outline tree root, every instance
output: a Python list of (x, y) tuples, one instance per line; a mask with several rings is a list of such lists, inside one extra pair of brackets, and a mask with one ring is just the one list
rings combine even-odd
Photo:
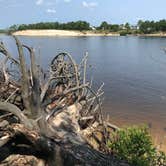
[[(0, 69), (0, 92), (4, 92), (0, 94), (0, 164), (5, 166), (10, 165), (14, 166), (17, 165), (58, 166), (64, 165), (67, 166), (77, 165), (100, 166), (129, 166), (126, 162), (118, 160), (115, 156), (110, 153), (106, 145), (108, 140), (109, 132), (107, 128), (118, 130), (116, 126), (105, 122), (103, 116), (101, 106), (101, 97), (103, 93), (102, 89), (103, 85), (98, 89), (97, 94), (92, 88), (86, 78), (87, 54), (86, 54), (79, 66), (68, 53), (61, 53), (54, 57), (50, 65), (49, 73), (44, 71), (40, 66), (35, 64), (35, 57), (34, 50), (26, 45), (22, 45), (20, 41), (14, 36), (19, 55), (19, 60), (16, 60), (7, 50), (3, 43), (0, 43), (0, 52), (4, 54), (6, 58), (2, 69)], [(6, 72), (6, 67), (7, 63), (14, 63), (18, 69), (13, 73), (19, 73), (18, 78), (11, 76), (10, 70)], [(29, 50), (30, 56), (30, 65), (26, 65), (23, 47)], [(98, 146), (94, 146), (87, 138), (93, 138)], [(14, 122), (9, 119), (11, 115), (15, 120)]]

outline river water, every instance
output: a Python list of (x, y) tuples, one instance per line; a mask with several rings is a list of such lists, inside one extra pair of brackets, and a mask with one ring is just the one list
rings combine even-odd
[[(157, 37), (153, 38), (147, 37), (20, 37), (20, 39), (23, 43), (34, 47), (39, 60), (46, 69), (50, 61), (57, 53), (65, 51), (70, 53), (79, 63), (87, 50), (89, 54), (89, 70), (88, 75), (94, 76), (93, 77), (95, 89), (103, 82), (105, 83), (104, 89), (105, 93), (104, 95), (103, 110), (105, 115), (109, 115), (111, 122), (120, 126), (136, 124), (142, 124), (146, 123), (151, 129), (155, 143), (160, 144), (162, 149), (166, 141), (166, 54), (163, 50), (166, 46), (166, 38)], [(17, 54), (14, 43), (12, 38), (1, 34), (0, 38), (7, 46), (12, 53)]]

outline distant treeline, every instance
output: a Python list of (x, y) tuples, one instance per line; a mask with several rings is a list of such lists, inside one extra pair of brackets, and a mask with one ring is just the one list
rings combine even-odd
[(8, 31), (9, 30), (1, 29), (0, 28), (0, 33), (7, 33)]
[[(85, 21), (77, 21), (75, 22), (60, 23), (58, 22), (43, 22), (32, 24), (28, 24), (14, 25), (9, 28), (9, 30), (17, 31), (18, 30), (36, 29), (51, 29), (68, 30), (80, 30), (78, 31), (87, 30), (100, 30), (107, 31), (116, 32), (123, 29), (123, 27), (122, 25), (114, 24), (109, 24), (106, 22), (105, 21), (100, 24), (101, 25), (94, 27), (96, 26), (91, 26), (90, 23), (89, 23)], [(127, 29), (131, 26), (127, 23), (123, 26), (126, 27)]]
[(129, 34), (136, 33), (142, 33), (146, 34), (150, 33), (165, 32), (166, 32), (166, 20), (164, 19), (162, 20), (154, 22), (156, 21), (145, 21), (139, 20), (137, 24), (137, 25), (134, 26), (129, 24), (129, 23), (119, 25), (117, 24), (109, 24), (106, 22), (105, 21), (101, 23), (101, 25), (95, 29), (104, 30), (106, 30), (112, 32), (123, 32), (121, 33), (125, 32)]
[(95, 27), (90, 25), (91, 24), (85, 21), (80, 21), (63, 23), (55, 22), (44, 22), (32, 24), (28, 24), (14, 25), (9, 28), (10, 31), (24, 30), (31, 29), (50, 29), (69, 30), (77, 30), (81, 31), (86, 30), (93, 30), (102, 31), (106, 33), (109, 32), (116, 32), (129, 34), (136, 33), (144, 33), (146, 34), (151, 33), (162, 32), (166, 32), (166, 20), (154, 21), (145, 21), (139, 20), (141, 21), (138, 21), (137, 25), (130, 25), (129, 23), (121, 24), (111, 24), (105, 21), (103, 21), (100, 25)]
[(62, 23), (56, 22), (42, 22), (34, 24), (28, 24), (14, 25), (9, 28), (11, 30), (20, 30), (35, 29), (52, 29), (67, 30), (91, 30), (90, 24), (88, 22), (84, 21), (77, 21), (75, 22)]
[(156, 21), (141, 21), (141, 20), (138, 22), (139, 30), (144, 33), (149, 33), (162, 32), (166, 32), (166, 20), (164, 19), (162, 20), (154, 22)]

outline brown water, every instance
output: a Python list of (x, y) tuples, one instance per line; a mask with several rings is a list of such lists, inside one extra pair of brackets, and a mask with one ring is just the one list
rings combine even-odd
[[(105, 114), (109, 114), (111, 122), (121, 126), (126, 125), (147, 123), (148, 124), (154, 137), (154, 141), (158, 144), (162, 143), (166, 145), (166, 53), (161, 49), (166, 46), (166, 38), (122, 37), (45, 37), (20, 37), (22, 42), (36, 48), (36, 52), (40, 57), (41, 61), (46, 68), (50, 60), (53, 56), (62, 51), (66, 51), (73, 55), (75, 59), (79, 62), (85, 52), (89, 51), (89, 62), (93, 67), (87, 75), (92, 75), (94, 79), (94, 86), (97, 88), (103, 81), (105, 84), (105, 99), (103, 105), (103, 110)], [(4, 36), (0, 36), (1, 39), (7, 44), (10, 49), (10, 51), (16, 53), (13, 41), (10, 37)], [(161, 148), (165, 148), (163, 144)]]

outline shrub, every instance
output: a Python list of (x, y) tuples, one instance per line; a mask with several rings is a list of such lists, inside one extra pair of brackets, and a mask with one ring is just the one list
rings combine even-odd
[(166, 163), (166, 157), (164, 153), (162, 152), (157, 152), (156, 148), (153, 145), (151, 137), (148, 131), (148, 128), (144, 126), (139, 127), (133, 126), (135, 127), (131, 127), (124, 129), (122, 129), (114, 133), (110, 138), (110, 139), (107, 144), (111, 151), (116, 154), (118, 158), (126, 160), (131, 164), (135, 166), (157, 166), (159, 162), (162, 166), (165, 166), (162, 164)]

